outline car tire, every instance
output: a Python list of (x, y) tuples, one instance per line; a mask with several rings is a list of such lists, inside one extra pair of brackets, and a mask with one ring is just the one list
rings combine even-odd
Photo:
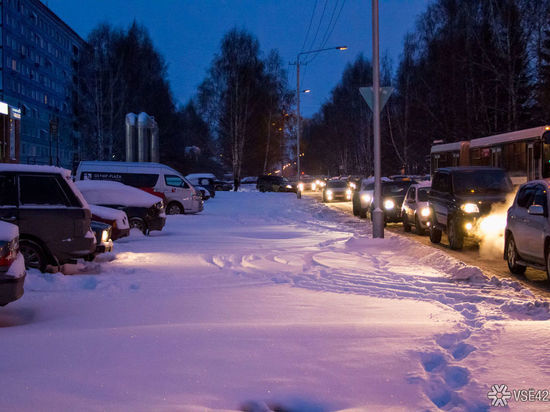
[(148, 234), (148, 230), (146, 222), (142, 219), (138, 217), (134, 217), (129, 219), (129, 223), (130, 229), (134, 228), (139, 230), (146, 235)]
[[(506, 240), (505, 251), (506, 249), (506, 260), (508, 265), (509, 271), (513, 274), (520, 275), (524, 274), (526, 270), (526, 266), (521, 265), (517, 264), (518, 253), (515, 245), (515, 241), (512, 234), (509, 234)], [(546, 258), (546, 262), (547, 272), (549, 267), (548, 256), (548, 251), (547, 249)]]
[(26, 268), (32, 268), (40, 270), (41, 272), (45, 272), (48, 261), (47, 260), (46, 254), (41, 246), (37, 243), (31, 240), (27, 239), (21, 239), (19, 243), (20, 251), (24, 258)]
[(440, 228), (436, 227), (435, 222), (436, 221), (432, 220), (429, 230), (429, 236), (431, 243), (438, 244), (441, 242), (442, 232)]
[(464, 236), (461, 232), (458, 223), (455, 218), (451, 218), (447, 225), (447, 231), (449, 242), (450, 248), (454, 250), (459, 250), (463, 248), (464, 240)]
[(403, 227), (405, 232), (411, 232), (411, 226), (408, 220), (408, 217), (406, 213), (403, 216)]
[(417, 235), (425, 235), (425, 229), (422, 228), (420, 222), (417, 215), (415, 213), (415, 230)]
[(166, 208), (166, 214), (170, 215), (183, 214), (184, 214), (184, 209), (182, 205), (176, 202), (170, 202)]

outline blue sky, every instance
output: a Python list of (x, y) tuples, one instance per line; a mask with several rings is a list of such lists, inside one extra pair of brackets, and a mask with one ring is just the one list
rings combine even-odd
[[(305, 49), (318, 48), (335, 6), (338, 1), (338, 11), (343, 2), (342, 12), (325, 47), (345, 44), (350, 48), (343, 52), (332, 51), (321, 53), (304, 69), (301, 81), (303, 87), (313, 91), (302, 98), (302, 113), (307, 116), (312, 115), (329, 96), (332, 88), (337, 84), (347, 63), (353, 60), (360, 52), (370, 58), (372, 53), (371, 20), (371, 1), (365, 0), (129, 0), (43, 0), (46, 4), (84, 38), (98, 23), (107, 21), (115, 25), (126, 27), (135, 19), (147, 27), (156, 47), (164, 56), (169, 66), (168, 73), (176, 102), (183, 103), (193, 96), (219, 46), (222, 37), (231, 27), (245, 28), (258, 37), (262, 50), (266, 53), (273, 48), (278, 49), (285, 63), (294, 62), (297, 54), (302, 48), (313, 9), (317, 3), (315, 15)], [(381, 49), (386, 51), (396, 65), (401, 50), (404, 34), (414, 28), (417, 15), (427, 8), (428, 0), (380, 0)], [(290, 87), (295, 87), (296, 77), (294, 66), (288, 66)], [(313, 41), (324, 8), (325, 12), (315, 43)]]

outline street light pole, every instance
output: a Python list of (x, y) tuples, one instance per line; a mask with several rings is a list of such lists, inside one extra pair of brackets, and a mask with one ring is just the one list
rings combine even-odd
[(375, 180), (374, 195), (373, 228), (373, 238), (384, 238), (384, 215), (381, 206), (381, 152), (380, 148), (381, 144), (380, 131), (380, 82), (379, 59), (379, 19), (378, 0), (372, 0), (372, 16), (373, 38), (373, 115), (374, 149), (374, 174)]
[[(298, 53), (296, 61), (296, 67), (297, 79), (296, 90), (297, 112), (297, 139), (296, 143), (297, 145), (296, 152), (297, 158), (296, 162), (297, 168), (297, 180), (296, 184), (298, 185), (300, 180), (301, 173), (300, 164), (300, 153), (301, 124), (300, 103), (300, 56), (308, 54), (331, 50), (346, 50), (348, 46), (340, 46), (336, 47), (333, 47), (302, 52)], [(301, 199), (301, 192), (297, 185), (297, 197)]]

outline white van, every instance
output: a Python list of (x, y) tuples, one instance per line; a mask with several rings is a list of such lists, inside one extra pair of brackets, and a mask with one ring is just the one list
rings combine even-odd
[(81, 161), (76, 171), (76, 180), (108, 180), (117, 181), (130, 186), (136, 187), (163, 197), (166, 203), (166, 214), (196, 213), (203, 210), (203, 201), (201, 195), (185, 177), (175, 170), (164, 164), (149, 162), (127, 162), (105, 161)]

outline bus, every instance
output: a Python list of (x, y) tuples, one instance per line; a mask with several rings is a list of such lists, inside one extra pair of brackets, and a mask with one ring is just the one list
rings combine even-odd
[(550, 126), (542, 126), (533, 128), (490, 136), (459, 142), (433, 145), (431, 149), (430, 158), (431, 174), (439, 167), (465, 166), (488, 166), (504, 168), (509, 174), (513, 184), (518, 185), (533, 179), (550, 178)]

